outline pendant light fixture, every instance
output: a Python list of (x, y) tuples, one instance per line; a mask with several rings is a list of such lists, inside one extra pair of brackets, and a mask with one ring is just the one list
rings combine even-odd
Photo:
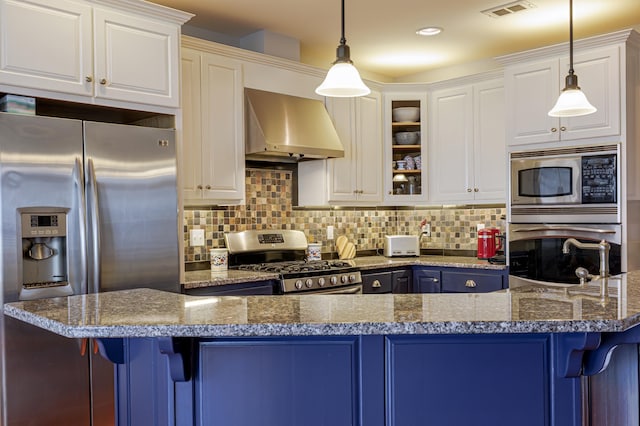
[(328, 72), (326, 77), (322, 84), (316, 88), (315, 92), (320, 95), (330, 97), (352, 97), (363, 96), (369, 94), (370, 90), (363, 82), (358, 72), (350, 58), (350, 47), (346, 44), (345, 33), (345, 2), (342, 0), (342, 7), (341, 36), (340, 43), (337, 49), (337, 58)]
[(574, 74), (573, 63), (573, 0), (569, 0), (570, 8), (570, 68), (566, 77), (565, 86), (558, 99), (554, 107), (549, 111), (548, 115), (554, 117), (567, 117), (587, 115), (598, 111), (594, 106), (590, 104), (585, 95), (578, 85), (578, 77)]

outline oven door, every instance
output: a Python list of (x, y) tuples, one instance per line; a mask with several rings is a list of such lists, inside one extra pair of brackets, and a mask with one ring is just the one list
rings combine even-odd
[(609, 268), (611, 275), (621, 274), (621, 224), (600, 224), (596, 225), (582, 224), (510, 224), (509, 229), (508, 258), (510, 275), (531, 280), (556, 283), (578, 284), (579, 280), (574, 271), (579, 267), (584, 267), (594, 276), (599, 275), (599, 252), (595, 250), (578, 249), (572, 246), (569, 254), (563, 254), (562, 247), (566, 238), (574, 238), (583, 243), (597, 243), (603, 240), (607, 241), (611, 247), (609, 255)]

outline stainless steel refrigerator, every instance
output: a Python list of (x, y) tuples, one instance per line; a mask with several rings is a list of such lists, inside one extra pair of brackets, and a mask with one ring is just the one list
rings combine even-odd
[[(175, 135), (174, 130), (46, 117), (0, 113), (1, 276), (4, 302), (143, 287), (179, 292), (179, 230), (176, 176)], [(63, 338), (4, 316), (2, 316), (3, 425), (113, 425), (114, 370), (112, 365), (95, 353), (92, 341)]]

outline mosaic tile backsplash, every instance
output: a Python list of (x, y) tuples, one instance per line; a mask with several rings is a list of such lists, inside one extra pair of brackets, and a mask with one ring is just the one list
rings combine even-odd
[[(384, 246), (384, 236), (398, 234), (420, 234), (420, 222), (425, 219), (431, 226), (431, 237), (422, 236), (421, 249), (464, 250), (477, 250), (476, 225), (481, 223), (488, 227), (503, 227), (505, 222), (501, 219), (506, 213), (505, 207), (480, 208), (388, 207), (366, 208), (329, 208), (316, 210), (308, 209), (294, 209), (292, 205), (292, 175), (290, 171), (246, 169), (246, 205), (197, 209), (187, 208), (184, 212), (184, 254), (185, 262), (207, 261), (210, 248), (224, 247), (224, 233), (252, 229), (294, 229), (304, 231), (309, 242), (322, 242), (322, 253), (335, 253), (335, 240), (326, 240), (326, 226), (333, 225), (335, 236), (344, 235), (355, 244), (358, 250), (382, 250)], [(205, 247), (189, 247), (189, 230), (205, 229)]]

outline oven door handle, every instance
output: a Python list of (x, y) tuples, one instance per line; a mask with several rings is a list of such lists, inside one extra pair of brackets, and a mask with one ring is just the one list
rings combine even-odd
[(331, 288), (317, 291), (313, 291), (305, 294), (313, 295), (314, 294), (318, 295), (321, 294), (327, 295), (332, 294), (362, 294), (362, 285), (357, 285), (341, 288)]
[(588, 232), (604, 234), (615, 234), (616, 230), (605, 229), (587, 228), (580, 227), (554, 226), (545, 226), (543, 227), (537, 227), (523, 228), (513, 229), (513, 232), (528, 232), (551, 231), (565, 231)]

